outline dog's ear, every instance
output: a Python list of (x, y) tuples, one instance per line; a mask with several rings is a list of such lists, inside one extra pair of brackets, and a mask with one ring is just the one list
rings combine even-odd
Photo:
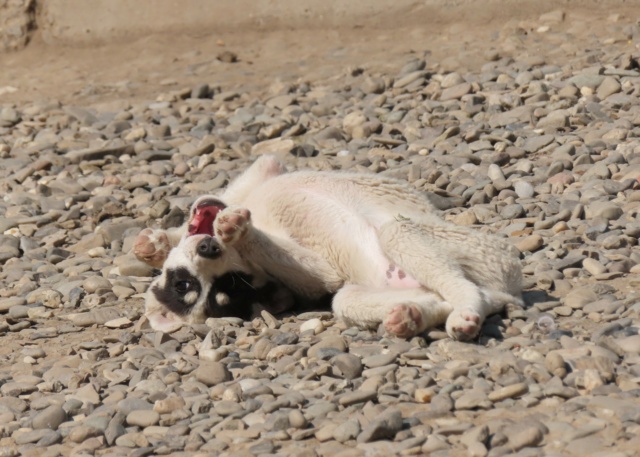
[(150, 325), (154, 330), (166, 333), (171, 333), (177, 330), (183, 326), (186, 323), (175, 314), (170, 311), (153, 310), (155, 311), (147, 311), (145, 315), (149, 321)]

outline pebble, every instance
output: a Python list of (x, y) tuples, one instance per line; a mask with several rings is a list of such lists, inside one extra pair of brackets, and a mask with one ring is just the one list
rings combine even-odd
[(361, 429), (360, 424), (356, 419), (351, 419), (342, 424), (335, 428), (333, 434), (333, 438), (337, 441), (341, 443), (356, 439), (360, 435)]
[(402, 427), (402, 415), (400, 411), (391, 409), (386, 411), (381, 415), (371, 421), (371, 423), (364, 428), (357, 438), (357, 443), (365, 443), (385, 439), (392, 439), (399, 432)]
[(535, 234), (527, 237), (523, 239), (516, 244), (516, 248), (521, 252), (532, 252), (537, 250), (544, 245), (544, 240), (539, 234)]
[(517, 451), (523, 448), (528, 447), (536, 446), (544, 439), (544, 435), (540, 427), (533, 425), (529, 426), (525, 426), (517, 427), (509, 433), (507, 435), (509, 438), (508, 444), (511, 449)]
[(53, 430), (57, 430), (60, 424), (64, 422), (67, 418), (67, 414), (61, 406), (51, 405), (38, 413), (32, 420), (32, 427), (35, 429), (41, 429), (45, 428)]
[(134, 426), (144, 427), (148, 427), (157, 424), (160, 418), (160, 414), (155, 411), (151, 410), (134, 410), (129, 413), (126, 417), (127, 424)]
[(533, 186), (529, 183), (525, 181), (517, 181), (514, 185), (514, 190), (518, 196), (518, 197), (526, 199), (527, 198), (531, 198), (534, 194), (534, 190)]
[(352, 354), (339, 354), (334, 357), (331, 360), (332, 365), (339, 370), (339, 374), (346, 379), (352, 380), (360, 377), (363, 370), (363, 364), (359, 357)]
[(564, 304), (574, 309), (578, 309), (582, 308), (586, 305), (595, 301), (598, 300), (598, 295), (589, 287), (582, 287), (580, 288), (576, 288), (569, 292), (564, 299)]
[(493, 391), (488, 394), (488, 399), (494, 402), (504, 400), (508, 398), (513, 398), (521, 396), (528, 392), (528, 388), (527, 384), (523, 383), (516, 383), (511, 385), (500, 388)]
[(231, 379), (231, 375), (225, 364), (218, 362), (202, 362), (196, 369), (194, 373), (196, 379), (207, 386), (214, 386), (225, 382)]

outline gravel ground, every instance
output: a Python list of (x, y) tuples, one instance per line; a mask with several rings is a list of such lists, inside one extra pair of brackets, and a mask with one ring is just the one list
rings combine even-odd
[[(457, 44), (457, 54), (440, 58), (419, 53), (396, 55), (386, 65), (345, 65), (332, 76), (277, 81), (266, 87), (225, 84), (166, 82), (154, 101), (124, 101), (111, 91), (97, 105), (20, 101), (0, 106), (0, 456), (110, 456), (181, 455), (339, 457), (406, 455), (459, 456), (640, 456), (640, 248), (640, 182), (640, 26), (629, 17), (615, 14), (586, 21), (571, 20), (558, 10), (525, 23), (502, 25), (487, 42)], [(398, 177), (429, 193), (448, 220), (505, 236), (523, 253), (526, 306), (489, 318), (477, 343), (452, 342), (441, 329), (407, 341), (342, 325), (327, 309), (275, 317), (266, 313), (251, 322), (217, 318), (167, 334), (152, 332), (143, 316), (143, 295), (154, 272), (133, 258), (129, 251), (140, 228), (177, 225), (194, 196), (221, 189), (259, 154), (275, 153), (292, 168), (347, 169)], [(216, 65), (235, 66), (238, 56), (230, 50), (216, 56)], [(472, 53), (477, 65), (464, 61)]]

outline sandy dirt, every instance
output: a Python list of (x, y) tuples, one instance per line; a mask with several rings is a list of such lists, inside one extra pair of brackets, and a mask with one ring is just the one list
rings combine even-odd
[[(37, 34), (25, 50), (0, 55), (0, 103), (23, 102), (53, 99), (81, 106), (116, 100), (142, 101), (153, 100), (161, 93), (205, 83), (227, 90), (249, 90), (265, 88), (275, 82), (316, 81), (339, 76), (358, 69), (381, 70), (398, 67), (413, 55), (426, 56), (431, 68), (446, 67), (457, 70), (476, 69), (487, 61), (486, 54), (499, 49), (502, 54), (511, 47), (515, 58), (523, 53), (533, 55), (543, 52), (548, 64), (564, 55), (564, 51), (554, 55), (553, 46), (562, 47), (567, 43), (554, 43), (543, 33), (537, 30), (539, 15), (522, 10), (514, 17), (498, 12), (492, 20), (476, 21), (475, 17), (484, 18), (483, 12), (469, 9), (456, 21), (427, 20), (405, 13), (389, 13), (388, 17), (368, 20), (367, 24), (329, 30), (244, 30), (220, 32), (188, 30), (133, 39), (115, 38), (111, 41), (80, 46), (48, 45)], [(615, 17), (631, 17), (637, 12), (634, 7), (603, 2), (578, 10), (565, 11), (564, 28), (575, 37), (594, 33), (617, 40), (625, 38), (616, 27)], [(238, 59), (233, 63), (220, 61), (223, 53), (234, 53)], [(603, 27), (602, 17), (609, 18)]]

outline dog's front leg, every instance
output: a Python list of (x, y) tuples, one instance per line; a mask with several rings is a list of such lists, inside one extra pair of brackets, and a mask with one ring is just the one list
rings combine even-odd
[(181, 238), (186, 232), (186, 225), (181, 227), (166, 230), (146, 228), (139, 233), (134, 243), (133, 250), (134, 255), (140, 260), (155, 268), (162, 268), (170, 250), (178, 244)]
[(334, 292), (343, 284), (343, 280), (325, 259), (314, 252), (301, 246), (292, 239), (271, 234), (259, 229), (251, 224), (251, 215), (248, 209), (228, 207), (218, 215), (214, 224), (214, 232), (221, 243), (227, 246), (232, 246), (246, 262), (279, 280), (295, 293), (308, 297), (318, 297)]

